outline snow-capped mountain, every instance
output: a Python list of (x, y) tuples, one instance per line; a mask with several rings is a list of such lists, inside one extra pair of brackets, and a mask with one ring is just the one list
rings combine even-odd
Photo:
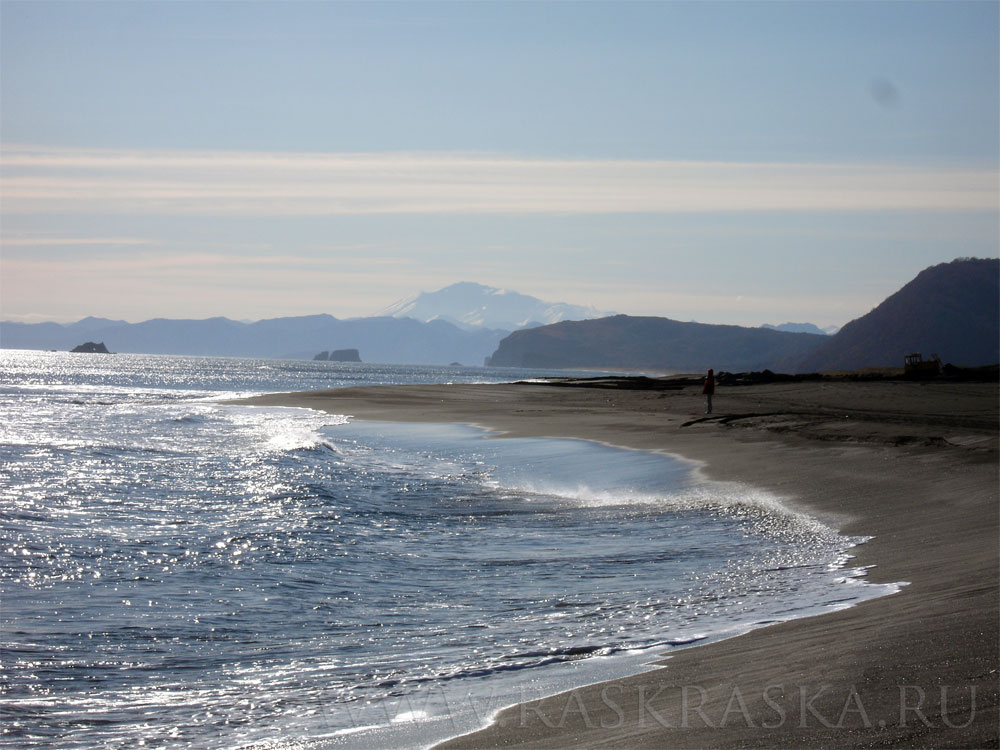
[(600, 311), (592, 307), (546, 302), (531, 296), (470, 282), (460, 282), (433, 292), (424, 292), (399, 301), (379, 312), (378, 316), (406, 317), (425, 322), (444, 320), (466, 329), (493, 329), (514, 330), (568, 320), (579, 320), (606, 317), (616, 313)]

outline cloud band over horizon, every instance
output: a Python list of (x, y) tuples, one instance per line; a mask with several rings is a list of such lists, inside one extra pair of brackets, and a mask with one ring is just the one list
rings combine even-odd
[(483, 215), (756, 212), (857, 212), (892, 211), (997, 212), (1000, 175), (996, 169), (942, 168), (883, 165), (799, 163), (740, 163), (649, 160), (524, 158), (443, 152), (362, 154), (240, 151), (190, 151), (37, 147), (17, 144), (3, 146), (2, 198), (5, 215), (94, 213), (101, 214), (255, 216), (326, 216), (392, 214)]

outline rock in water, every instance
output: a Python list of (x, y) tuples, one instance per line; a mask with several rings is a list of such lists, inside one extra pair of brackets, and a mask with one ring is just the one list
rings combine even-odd
[(330, 352), (329, 357), (329, 361), (346, 362), (356, 362), (360, 363), (362, 361), (360, 357), (358, 349), (341, 349)]
[(110, 353), (109, 351), (103, 342), (97, 343), (91, 342), (87, 342), (72, 348), (71, 353)]

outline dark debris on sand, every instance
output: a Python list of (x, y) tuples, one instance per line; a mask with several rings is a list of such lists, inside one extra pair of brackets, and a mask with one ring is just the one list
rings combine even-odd
[[(720, 386), (746, 386), (781, 383), (818, 382), (930, 381), (939, 382), (1000, 382), (1000, 365), (990, 365), (978, 367), (960, 367), (946, 363), (941, 373), (930, 377), (916, 373), (905, 373), (901, 370), (879, 369), (838, 372), (794, 374), (776, 373), (769, 370), (735, 373), (723, 371), (716, 373), (716, 383)], [(521, 384), (545, 385), (568, 387), (653, 391), (676, 390), (701, 384), (704, 380), (702, 375), (675, 375), (658, 377), (622, 376), (568, 377), (550, 377), (529, 381), (517, 381)]]

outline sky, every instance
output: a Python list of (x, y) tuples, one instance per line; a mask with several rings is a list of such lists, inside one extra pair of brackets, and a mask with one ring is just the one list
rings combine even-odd
[(256, 319), (325, 312), (341, 318), (374, 314), (401, 298), (466, 280), (614, 312), (753, 326), (791, 321), (840, 326), (870, 310), (927, 266), (961, 257), (1000, 256), (1000, 2), (500, 2), (0, 2), (0, 315), (4, 320), (69, 322), (91, 315), (136, 322), (155, 317)]

